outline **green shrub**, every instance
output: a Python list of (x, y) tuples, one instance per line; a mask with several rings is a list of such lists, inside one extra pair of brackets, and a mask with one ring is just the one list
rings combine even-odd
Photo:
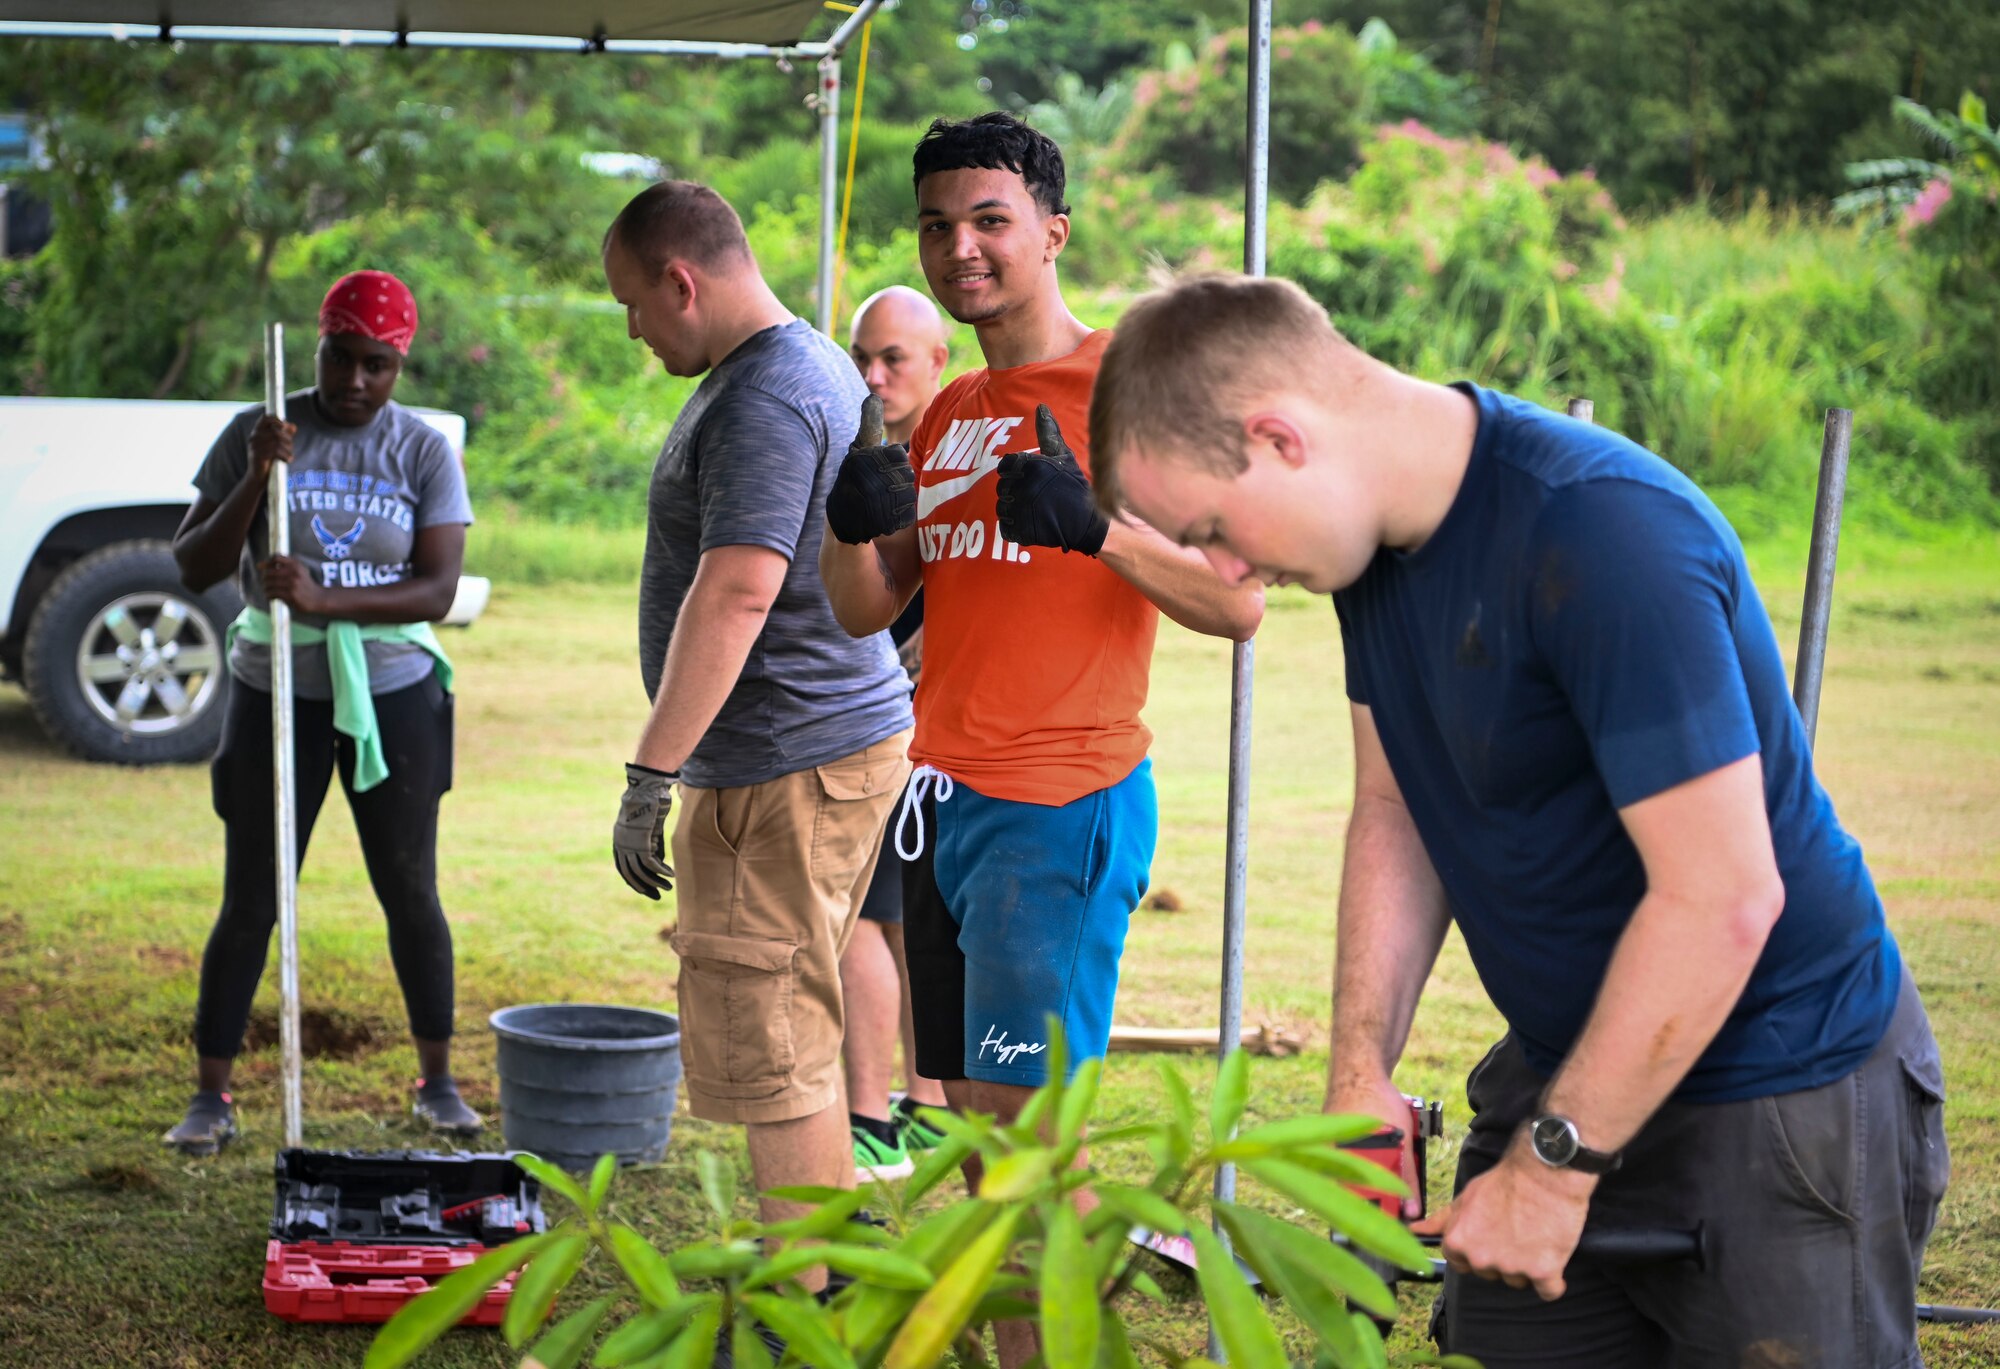
[[(769, 1225), (736, 1218), (735, 1172), (708, 1151), (697, 1156), (702, 1190), (715, 1219), (714, 1233), (663, 1253), (616, 1216), (609, 1197), (616, 1164), (607, 1154), (583, 1183), (530, 1156), (521, 1162), (575, 1211), (551, 1231), (503, 1245), (409, 1304), (379, 1332), (366, 1358), (367, 1369), (395, 1369), (412, 1361), (506, 1274), (521, 1268), (501, 1330), (512, 1347), (533, 1344), (523, 1362), (568, 1369), (593, 1351), (595, 1365), (710, 1365), (719, 1332), (729, 1331), (737, 1365), (772, 1366), (755, 1330), (760, 1321), (789, 1341), (786, 1361), (836, 1368), (929, 1369), (955, 1351), (978, 1364), (984, 1327), (996, 1321), (1036, 1319), (1047, 1369), (1137, 1369), (1136, 1347), (1175, 1363), (1182, 1357), (1128, 1332), (1126, 1313), (1133, 1296), (1160, 1298), (1127, 1234), (1137, 1224), (1190, 1238), (1200, 1257), (1196, 1276), (1219, 1340), (1236, 1369), (1282, 1369), (1292, 1362), (1263, 1306), (1205, 1219), (1204, 1207), (1227, 1229), (1236, 1251), (1311, 1333), (1314, 1363), (1339, 1367), (1386, 1364), (1382, 1338), (1370, 1316), (1395, 1317), (1396, 1298), (1356, 1255), (1306, 1228), (1238, 1202), (1206, 1201), (1215, 1167), (1224, 1162), (1380, 1260), (1424, 1272), (1430, 1257), (1405, 1227), (1344, 1185), (1384, 1186), (1384, 1171), (1337, 1146), (1378, 1130), (1376, 1118), (1305, 1116), (1237, 1131), (1248, 1096), (1248, 1053), (1236, 1050), (1222, 1064), (1204, 1124), (1180, 1075), (1163, 1067), (1172, 1105), (1166, 1118), (1089, 1135), (1089, 1163), (1079, 1164), (1103, 1060), (1085, 1061), (1066, 1085), (1059, 1023), (1050, 1022), (1049, 1080), (1010, 1127), (982, 1115), (925, 1114), (947, 1137), (906, 1182), (867, 1190), (779, 1189), (769, 1196), (817, 1206), (805, 1217)], [(592, 1257), (614, 1269), (622, 1286), (542, 1326), (564, 1289)], [(976, 1153), (985, 1167), (979, 1196), (930, 1211), (919, 1205)], [(1137, 1151), (1151, 1157), (1151, 1178), (1143, 1187), (1109, 1181), (1101, 1157)], [(820, 1264), (854, 1280), (824, 1305), (792, 1280)], [(865, 1201), (887, 1220), (887, 1229), (853, 1220)], [(1087, 1190), (1095, 1208), (1080, 1216), (1073, 1199)], [(1461, 1357), (1442, 1364), (1477, 1369)]]
[[(1136, 82), (1131, 129), (1116, 161), (1129, 169), (1166, 169), (1184, 190), (1198, 194), (1228, 194), (1242, 182), (1246, 143), (1247, 33), (1239, 28), (1210, 40), (1193, 63), (1177, 71), (1145, 73)], [(1356, 161), (1369, 105), (1368, 83), (1355, 38), (1344, 28), (1315, 23), (1273, 31), (1271, 48), (1270, 181), (1274, 195), (1299, 200), (1323, 179), (1344, 176)]]

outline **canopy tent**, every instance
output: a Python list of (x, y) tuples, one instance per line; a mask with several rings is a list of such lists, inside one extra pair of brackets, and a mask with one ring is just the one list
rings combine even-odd
[(157, 37), (164, 28), (175, 38), (220, 37), (242, 40), (463, 46), (596, 47), (614, 51), (660, 51), (664, 42), (677, 51), (699, 44), (783, 48), (817, 58), (844, 45), (845, 33), (824, 44), (802, 44), (802, 36), (823, 11), (822, 0), (752, 0), (743, 4), (718, 0), (591, 0), (587, 3), (553, 7), (544, 0), (72, 0), (59, 4), (4, 0), (0, 14), (14, 32), (83, 36), (102, 26), (122, 26), (132, 37)]
[[(817, 60), (821, 145), (821, 192), (816, 324), (831, 333), (836, 285), (836, 215), (841, 54), (885, 0), (827, 6), (822, 0), (761, 0), (732, 4), (716, 0), (597, 0), (556, 13), (541, 0), (0, 0), (0, 37), (108, 38), (117, 40), (270, 42), (299, 44), (592, 52), (647, 56), (693, 56)], [(825, 41), (801, 41), (810, 23), (828, 7), (851, 12)]]

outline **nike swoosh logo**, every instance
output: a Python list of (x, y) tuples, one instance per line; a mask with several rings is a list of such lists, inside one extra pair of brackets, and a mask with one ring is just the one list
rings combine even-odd
[(939, 506), (966, 493), (980, 480), (997, 469), (1002, 457), (996, 455), (977, 457), (971, 472), (929, 485), (919, 487), (917, 499), (917, 519), (921, 520), (927, 517)]

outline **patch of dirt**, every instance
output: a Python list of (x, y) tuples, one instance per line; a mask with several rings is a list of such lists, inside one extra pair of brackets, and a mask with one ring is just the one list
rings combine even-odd
[(93, 1167), (85, 1172), (80, 1185), (102, 1192), (117, 1193), (158, 1191), (162, 1186), (162, 1181), (152, 1169), (141, 1164), (114, 1163)]
[(0, 952), (11, 951), (25, 945), (27, 938), (27, 925), (24, 916), (18, 913), (0, 914)]
[(158, 944), (146, 944), (134, 948), (134, 954), (141, 962), (163, 971), (179, 971), (194, 967), (198, 962), (198, 955), (184, 947)]
[(1142, 903), (1142, 909), (1156, 912), (1175, 913), (1183, 911), (1184, 904), (1181, 898), (1172, 889), (1160, 888), (1149, 893)]
[[(387, 1033), (378, 1024), (345, 1011), (306, 1007), (301, 1009), (300, 1028), (301, 1052), (304, 1058), (350, 1060), (358, 1058), (376, 1049)], [(246, 1052), (279, 1046), (280, 1034), (277, 1012), (273, 1009), (259, 1008), (252, 1011), (243, 1046)]]

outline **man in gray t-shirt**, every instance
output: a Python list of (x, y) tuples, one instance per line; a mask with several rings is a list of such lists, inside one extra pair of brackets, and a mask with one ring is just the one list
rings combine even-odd
[[(792, 316), (765, 284), (733, 210), (710, 189), (688, 182), (661, 182), (629, 202), (605, 237), (604, 266), (612, 293), (627, 310), (628, 328), (676, 376), (706, 375), (671, 429), (653, 475), (638, 625), (642, 676), (652, 702), (614, 828), (614, 858), (628, 885), (654, 899), (677, 878), (678, 1007), (690, 1110), (702, 1119), (745, 1123), (756, 1187), (853, 1185), (853, 1158), (839, 1075), (844, 1013), (837, 963), (872, 875), (887, 818), (905, 778), (912, 719), (905, 680), (886, 634), (855, 641), (835, 623), (816, 567), (827, 491), (857, 428), (864, 389), (842, 350)], [(683, 799), (667, 867), (662, 838), (675, 783)], [(803, 1205), (764, 1198), (767, 1222), (803, 1215)]]
[[(442, 524), (470, 525), (473, 517), (462, 467), (446, 438), (416, 414), (391, 400), (360, 428), (337, 425), (322, 415), (309, 388), (288, 397), (287, 415), (296, 428), (287, 478), (291, 554), (323, 588), (367, 588), (407, 579), (418, 530)], [(249, 436), (265, 412), (261, 405), (239, 413), (218, 437), (192, 482), (200, 494), (220, 505), (241, 482), (250, 464)], [(436, 665), (424, 648), (410, 643), (374, 640), (365, 644), (371, 694), (385, 694), (420, 682)], [(256, 564), (271, 553), (265, 511), (260, 504), (241, 555), (237, 579), (246, 604), (269, 611)], [(296, 644), (293, 650), (295, 696), (322, 701), (333, 698), (325, 644)], [(265, 693), (271, 690), (269, 648), (238, 637), (228, 662), (232, 676)], [(325, 628), (326, 618), (298, 612), (293, 620), (304, 627)]]

